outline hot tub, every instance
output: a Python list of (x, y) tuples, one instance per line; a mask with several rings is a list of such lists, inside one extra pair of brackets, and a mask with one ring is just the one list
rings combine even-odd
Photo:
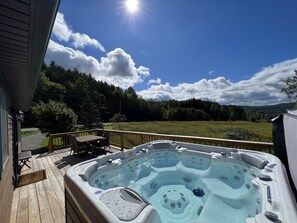
[(206, 222), (210, 223), (227, 222), (239, 223), (297, 222), (296, 204), (291, 191), (284, 168), (278, 158), (272, 155), (260, 152), (169, 141), (154, 141), (136, 147), (130, 150), (96, 158), (76, 165), (70, 168), (65, 176), (66, 217), (68, 222), (78, 219), (83, 222), (127, 222), (131, 223), (150, 222), (161, 223), (168, 222)]

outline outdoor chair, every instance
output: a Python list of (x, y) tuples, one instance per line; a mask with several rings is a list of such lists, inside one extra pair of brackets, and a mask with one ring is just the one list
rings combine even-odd
[(98, 136), (103, 136), (104, 134), (104, 130), (100, 130), (102, 129), (98, 130), (97, 135)]
[(75, 136), (73, 135), (68, 136), (70, 137), (71, 149), (70, 153), (77, 154), (80, 152), (84, 151), (85, 152), (89, 150), (89, 144), (81, 143), (77, 141)]
[(18, 171), (19, 169), (19, 173), (20, 172), (23, 166), (27, 166), (30, 170), (32, 168), (26, 163), (31, 161), (28, 160), (31, 158), (31, 151), (22, 151), (24, 152), (20, 152), (18, 155), (19, 167)]
[(107, 147), (110, 147), (109, 138), (110, 132), (106, 131), (105, 130), (103, 135), (104, 139), (98, 140), (96, 144), (96, 147), (101, 149), (102, 147), (104, 151)]

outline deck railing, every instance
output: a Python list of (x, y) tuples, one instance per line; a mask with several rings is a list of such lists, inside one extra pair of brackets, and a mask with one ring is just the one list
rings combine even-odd
[(90, 129), (92, 130), (87, 130), (71, 132), (67, 132), (54, 134), (50, 134), (49, 137), (48, 146), (48, 150), (49, 152), (53, 152), (55, 150), (66, 148), (71, 146), (70, 139), (69, 135), (74, 135), (77, 137), (87, 135), (96, 135), (98, 131), (98, 129)]
[[(139, 132), (128, 131), (114, 130), (103, 130), (110, 132), (110, 144), (121, 148), (121, 150), (131, 148), (137, 145), (141, 144), (155, 140), (161, 140), (161, 139), (177, 141), (193, 143), (219, 146), (235, 148), (256, 150), (265, 152), (269, 153), (273, 153), (273, 144), (268, 142), (262, 142), (246, 141), (225, 139), (211, 138), (191, 136), (175, 135), (162, 134)], [(69, 132), (54, 134), (49, 135), (48, 151), (51, 152), (55, 150), (70, 147), (69, 135), (81, 136), (86, 135), (96, 135), (99, 129), (94, 129), (90, 130), (81, 131), (73, 132)]]

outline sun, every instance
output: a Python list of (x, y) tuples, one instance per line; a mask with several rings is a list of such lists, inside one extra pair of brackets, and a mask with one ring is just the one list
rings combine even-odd
[(132, 13), (136, 12), (138, 10), (139, 0), (126, 0), (125, 3), (125, 5), (128, 11)]

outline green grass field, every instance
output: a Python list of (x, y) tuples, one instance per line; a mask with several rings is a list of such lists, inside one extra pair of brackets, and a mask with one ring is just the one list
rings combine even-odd
[(39, 130), (34, 130), (30, 131), (21, 131), (21, 137), (26, 137), (32, 135), (34, 135), (40, 132)]
[(272, 142), (272, 123), (259, 123), (243, 121), (176, 121), (157, 121), (155, 122), (134, 122), (116, 123), (104, 128), (108, 129), (134, 131), (142, 132), (146, 132), (166, 134), (180, 135), (195, 136), (205, 137), (220, 138), (229, 138), (254, 141)]

